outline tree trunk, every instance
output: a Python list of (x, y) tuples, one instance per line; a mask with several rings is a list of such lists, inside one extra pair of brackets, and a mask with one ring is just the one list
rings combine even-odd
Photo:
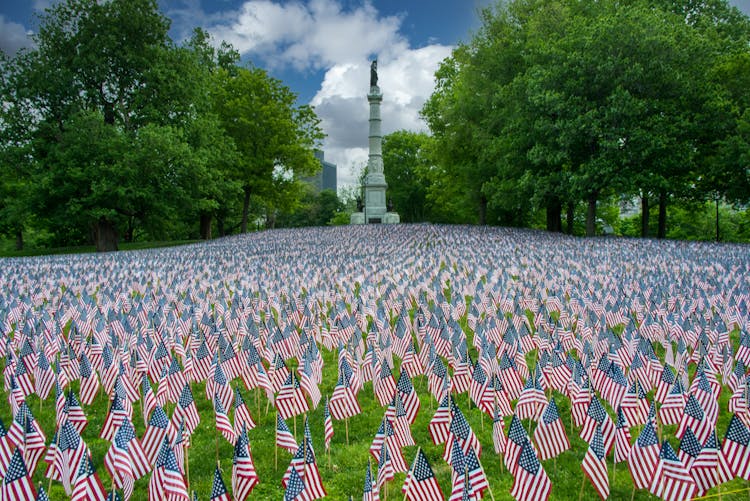
[[(19, 251), (23, 250), (24, 244), (23, 236), (23, 232), (22, 228), (19, 227), (16, 231), (16, 239), (15, 248), (18, 252)], [(718, 235), (718, 231), (717, 229), (717, 233)]]
[(97, 252), (101, 252), (118, 251), (118, 236), (116, 228), (114, 224), (102, 216), (97, 222), (95, 229), (95, 244)]
[(488, 202), (485, 196), (481, 195), (479, 202), (479, 225), (487, 225), (487, 208)]
[(569, 236), (573, 234), (574, 218), (575, 213), (574, 211), (575, 207), (573, 202), (568, 202), (567, 206), (566, 221), (566, 232)]
[(123, 238), (125, 242), (133, 242), (134, 240), (134, 218), (131, 217), (128, 222), (128, 225), (124, 235)]
[(546, 221), (547, 231), (556, 232), (562, 232), (562, 223), (561, 214), (562, 208), (561, 203), (557, 198), (550, 200), (546, 208)]
[(211, 229), (212, 231), (212, 213), (200, 213), (200, 238), (204, 240), (210, 240), (212, 237)]
[(224, 215), (218, 214), (217, 217), (217, 227), (218, 237), (222, 237), (226, 236), (225, 222)]
[(666, 230), (667, 208), (667, 195), (666, 191), (661, 190), (659, 194), (659, 206), (658, 227), (657, 238), (662, 239), (666, 238)]
[(641, 236), (646, 239), (649, 235), (649, 199), (647, 195), (643, 195), (641, 198)]
[(586, 237), (596, 236), (596, 216), (597, 194), (591, 194), (588, 199), (588, 203), (586, 219)]
[(242, 215), (241, 229), (241, 233), (246, 233), (247, 231), (249, 213), (249, 209), (251, 193), (251, 189), (248, 185), (244, 189), (244, 195)]

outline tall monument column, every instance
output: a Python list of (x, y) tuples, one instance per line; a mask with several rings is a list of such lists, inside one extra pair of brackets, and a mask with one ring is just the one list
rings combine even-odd
[(380, 106), (383, 96), (377, 83), (378, 79), (377, 70), (377, 59), (371, 63), (370, 88), (367, 97), (369, 104), (369, 141), (368, 174), (365, 179), (365, 194), (362, 212), (352, 214), (351, 223), (356, 224), (384, 223), (389, 224), (400, 223), (399, 214), (388, 211), (386, 199), (387, 184), (383, 173), (382, 144)]

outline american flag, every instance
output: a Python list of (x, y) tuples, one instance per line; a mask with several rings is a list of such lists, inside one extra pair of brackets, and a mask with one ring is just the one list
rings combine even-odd
[(379, 361), (380, 370), (374, 376), (373, 380), (374, 392), (381, 406), (385, 406), (392, 400), (393, 396), (397, 389), (395, 381), (392, 374), (390, 366), (387, 359), (384, 358)]
[(227, 441), (233, 444), (236, 440), (236, 435), (228, 416), (222, 404), (218, 394), (216, 394), (214, 400), (214, 405), (216, 429), (222, 434)]
[(678, 438), (682, 438), (687, 428), (691, 429), (700, 443), (705, 443), (709, 435), (715, 427), (715, 422), (708, 418), (703, 410), (702, 406), (692, 393), (687, 398), (685, 406), (676, 435)]
[(383, 486), (386, 482), (395, 479), (395, 473), (392, 461), (390, 455), (387, 441), (383, 441), (381, 444), (381, 448), (378, 454), (378, 468), (376, 486), (377, 492), (382, 492)]
[(317, 407), (322, 397), (318, 385), (315, 381), (310, 359), (305, 356), (303, 363), (303, 367), (299, 370), (300, 374), (300, 385), (305, 392), (309, 395), (311, 400), (313, 409)]
[(311, 500), (322, 498), (326, 496), (326, 492), (323, 486), (321, 477), (315, 459), (315, 455), (310, 440), (304, 438), (298, 449), (293, 457), (287, 470), (282, 480), (282, 485), (288, 488), (288, 483), (295, 471), (304, 479), (306, 492), (304, 499)]
[(525, 443), (530, 441), (520, 419), (515, 415), (513, 415), (509, 427), (507, 440), (505, 442), (505, 448), (503, 452), (505, 467), (513, 474), (517, 467), (520, 454), (523, 449)]
[(353, 391), (349, 383), (349, 379), (345, 375), (340, 373), (339, 378), (335, 387), (329, 403), (330, 412), (334, 419), (341, 420), (361, 414), (361, 408)]
[(379, 494), (376, 482), (373, 482), (373, 477), (370, 459), (368, 458), (367, 468), (366, 470), (364, 486), (363, 495), (363, 501), (379, 501)]
[(244, 501), (248, 497), (259, 480), (250, 452), (248, 439), (246, 433), (246, 429), (243, 428), (238, 435), (234, 450), (233, 466), (232, 473), (232, 489), (235, 501)]
[(551, 490), (551, 483), (549, 478), (540, 463), (530, 441), (526, 440), (522, 446), (516, 467), (512, 470), (514, 473), (514, 483), (510, 494), (518, 501), (546, 501), (549, 497)]
[(582, 461), (581, 467), (583, 471), (589, 479), (602, 500), (608, 499), (610, 491), (604, 447), (603, 439), (600, 426), (597, 426), (588, 449)]
[(398, 393), (401, 399), (409, 421), (409, 423), (413, 424), (420, 408), (420, 401), (408, 373), (402, 369), (397, 384)]
[(614, 462), (619, 463), (627, 460), (632, 448), (630, 429), (627, 419), (621, 407), (618, 409), (615, 436)]
[(745, 479), (750, 479), (750, 433), (744, 423), (734, 414), (731, 419), (727, 430), (722, 448), (722, 452), (726, 459), (734, 475)]
[(437, 482), (436, 478), (424, 453), (420, 448), (412, 466), (405, 480), (402, 490), (404, 494), (404, 499), (408, 499), (414, 501), (419, 501), (444, 500), (444, 497)]
[(123, 489), (126, 501), (133, 494), (134, 481), (146, 475), (151, 469), (149, 461), (136, 436), (132, 425), (129, 420), (125, 420), (116, 433), (112, 445), (105, 456), (104, 463), (116, 486)]
[(69, 389), (65, 400), (64, 411), (67, 415), (69, 420), (76, 428), (79, 433), (82, 433), (88, 424), (88, 420), (80, 404), (77, 399), (73, 390)]
[(557, 456), (566, 450), (570, 449), (570, 444), (566, 434), (562, 420), (559, 415), (557, 406), (554, 397), (552, 397), (543, 412), (540, 420), (534, 432), (534, 437), (539, 453), (539, 460), (546, 460)]
[(156, 408), (157, 404), (156, 399), (149, 380), (147, 374), (142, 374), (142, 394), (141, 398), (143, 419), (145, 424), (147, 424), (152, 411)]
[(515, 413), (521, 419), (532, 419), (536, 420), (547, 404), (547, 399), (541, 386), (539, 380), (539, 372), (536, 368), (534, 373), (528, 377), (526, 384), (521, 392), (515, 407)]
[(305, 491), (306, 488), (305, 483), (302, 478), (295, 469), (292, 469), (285, 490), (284, 497), (284, 501), (307, 501), (308, 497)]
[(279, 413), (284, 419), (288, 419), (297, 415), (305, 413), (309, 410), (309, 406), (300, 386), (299, 382), (294, 373), (290, 372), (276, 399), (275, 404)]
[(662, 445), (657, 468), (653, 475), (649, 491), (653, 494), (660, 497), (666, 501), (683, 501), (691, 499), (695, 495), (696, 489), (696, 485), (693, 479), (688, 473), (678, 458), (668, 441), (664, 441)]
[(482, 448), (478, 438), (471, 428), (465, 417), (458, 407), (454, 403), (451, 410), (452, 416), (449, 432), (443, 459), (448, 462), (451, 451), (452, 443), (455, 439), (461, 446), (463, 452), (466, 453), (471, 447), (475, 452), (477, 457), (481, 457)]
[(660, 448), (656, 434), (654, 430), (653, 421), (649, 420), (641, 432), (630, 452), (628, 460), (628, 465), (635, 487), (639, 489), (644, 489), (649, 487), (653, 473), (656, 469), (659, 459)]
[[(15, 446), (14, 445), (7, 436), (7, 431), (1, 419), (0, 420), (0, 472), (4, 473), (7, 469), (13, 454)], [(2, 478), (2, 474), (0, 474), (0, 478)]]
[(465, 472), (468, 477), (469, 485), (472, 495), (472, 499), (480, 500), (484, 491), (489, 488), (487, 477), (481, 464), (471, 448), (466, 454), (464, 464)]
[(452, 488), (449, 501), (456, 501), (462, 498), (465, 486), (466, 469), (465, 466), (465, 457), (458, 443), (459, 442), (453, 442), (451, 455), (450, 456), (450, 465), (452, 469), (451, 475), (452, 483)]
[(2, 487), (0, 490), (0, 499), (6, 500), (33, 501), (36, 496), (36, 491), (34, 487), (30, 476), (19, 450), (15, 449), (4, 478), (2, 481)]
[(428, 426), (429, 433), (434, 443), (437, 444), (445, 443), (448, 438), (451, 419), (451, 408), (453, 404), (451, 395), (448, 393), (443, 398)]
[(141, 442), (142, 447), (150, 465), (154, 465), (161, 445), (166, 437), (169, 442), (173, 439), (176, 432), (174, 427), (167, 417), (162, 407), (158, 406), (153, 410)]
[(729, 481), (735, 477), (722, 451), (719, 446), (718, 438), (714, 429), (707, 440), (700, 452), (693, 462), (689, 471), (697, 486), (696, 495), (700, 496), (710, 489), (716, 486)]
[(81, 383), (81, 402), (87, 405), (91, 405), (99, 388), (99, 382), (97, 374), (93, 371), (89, 360), (85, 352), (81, 352), (80, 363), (79, 363)]
[(499, 407), (495, 406), (495, 410), (493, 416), (493, 429), (492, 434), (494, 450), (496, 454), (500, 454), (504, 451), (505, 447), (505, 440), (506, 440), (503, 427), (503, 416), (501, 415)]
[(231, 498), (228, 492), (225, 484), (221, 475), (221, 473), (218, 464), (215, 469), (213, 480), (212, 488), (210, 498), (211, 501), (231, 501)]
[(416, 444), (411, 433), (410, 423), (399, 394), (395, 392), (392, 404), (388, 408), (386, 412), (391, 420), (394, 428), (394, 436), (399, 448)]
[(280, 414), (277, 414), (276, 439), (276, 446), (287, 450), (293, 454), (297, 451), (298, 445), (288, 426)]
[(165, 439), (161, 446), (151, 478), (149, 482), (149, 501), (156, 501), (166, 499), (172, 501), (190, 501), (187, 493), (187, 489), (184, 477), (177, 463), (176, 457), (169, 444), (169, 440)]
[(687, 427), (681, 439), (679, 448), (677, 454), (684, 468), (688, 471), (690, 471), (692, 464), (701, 452), (702, 448), (701, 442), (696, 437), (691, 428)]
[(233, 428), (236, 435), (244, 428), (248, 430), (254, 429), (256, 425), (251, 416), (248, 408), (241, 394), (239, 387), (235, 388), (234, 415), (234, 426)]
[(172, 424), (176, 426), (179, 423), (184, 419), (185, 426), (188, 434), (192, 434), (197, 427), (200, 421), (200, 417), (197, 411), (192, 392), (188, 383), (186, 383), (182, 390), (180, 397), (178, 401), (171, 419)]
[(331, 415), (329, 411), (329, 401), (327, 396), (325, 401), (323, 410), (324, 424), (324, 441), (325, 449), (329, 451), (330, 447), (331, 441), (334, 435), (334, 431), (333, 426)]
[(80, 464), (74, 483), (71, 501), (87, 501), (106, 498), (106, 493), (99, 477), (95, 470), (91, 457), (87, 453), (84, 457)]

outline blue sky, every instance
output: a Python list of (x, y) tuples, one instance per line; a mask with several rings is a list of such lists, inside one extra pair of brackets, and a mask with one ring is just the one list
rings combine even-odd
[[(367, 160), (368, 106), (365, 96), (369, 85), (369, 61), (377, 55), (379, 62), (379, 82), (384, 98), (381, 113), (384, 134), (400, 129), (419, 130), (427, 129), (417, 114), (434, 88), (434, 73), (440, 61), (449, 55), (456, 43), (470, 40), (472, 31), (478, 27), (478, 10), (493, 0), (157, 0), (162, 12), (172, 20), (171, 37), (178, 42), (188, 37), (194, 27), (199, 26), (210, 32), (216, 42), (226, 40), (239, 50), (244, 60), (267, 69), (299, 95), (300, 102), (314, 105), (327, 135), (324, 144), (326, 159), (338, 165), (339, 186), (352, 184)], [(54, 0), (0, 1), (0, 48), (11, 53), (31, 43), (28, 37), (37, 27), (34, 12), (49, 6)], [(750, 15), (750, 0), (734, 0), (730, 2)]]

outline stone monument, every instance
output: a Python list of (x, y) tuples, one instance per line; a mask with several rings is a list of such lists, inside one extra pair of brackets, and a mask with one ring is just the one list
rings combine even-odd
[(393, 224), (401, 222), (398, 214), (390, 211), (387, 206), (386, 195), (387, 184), (383, 173), (382, 142), (380, 107), (383, 96), (378, 86), (377, 59), (371, 63), (370, 74), (370, 86), (367, 98), (370, 105), (369, 122), (369, 143), (368, 174), (365, 179), (363, 207), (360, 212), (353, 213), (350, 220), (351, 224), (369, 224), (376, 223)]

